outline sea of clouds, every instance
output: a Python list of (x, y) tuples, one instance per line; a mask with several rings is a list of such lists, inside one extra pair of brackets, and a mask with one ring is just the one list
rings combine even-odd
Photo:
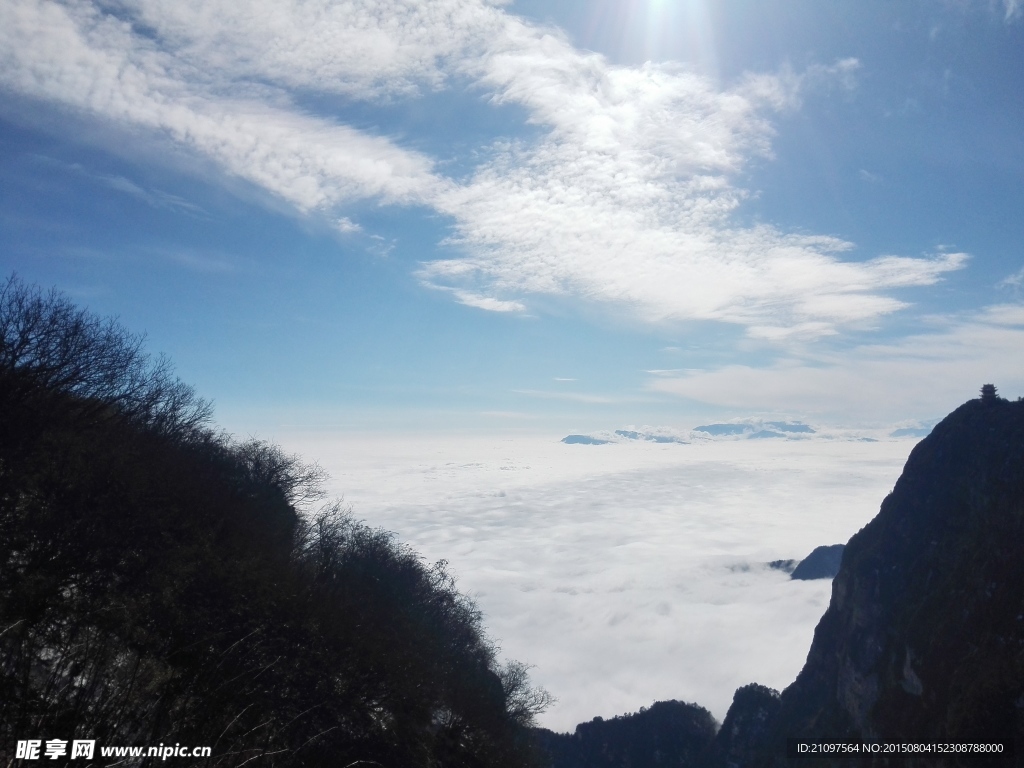
[(475, 598), (504, 656), (533, 664), (532, 678), (559, 700), (540, 720), (548, 728), (570, 732), (578, 722), (634, 711), (659, 699), (697, 701), (722, 721), (737, 686), (756, 681), (780, 689), (791, 683), (802, 666), (817, 622), (829, 603), (831, 581), (792, 582), (786, 573), (766, 566), (773, 559), (803, 558), (816, 546), (843, 542), (869, 521), (895, 482), (916, 440), (883, 438), (875, 442), (819, 436), (780, 440), (703, 440), (686, 444), (630, 440), (599, 445), (564, 444), (559, 437), (379, 435), (298, 432), (280, 437), (284, 447), (319, 461), (331, 474), (330, 491), (345, 498), (358, 518), (393, 531), (430, 561), (447, 559), (458, 576), (461, 589)]

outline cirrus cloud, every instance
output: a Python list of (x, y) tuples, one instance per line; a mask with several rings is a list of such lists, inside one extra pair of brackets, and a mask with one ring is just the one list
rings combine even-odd
[[(576, 49), (559, 30), (535, 25), (481, 0), (248, 1), (142, 0), (138, 3), (32, 0), (11, 0), (0, 7), (0, 84), (7, 89), (126, 126), (153, 131), (216, 162), (225, 173), (264, 188), (305, 213), (321, 213), (350, 233), (360, 226), (345, 214), (347, 203), (369, 199), (385, 204), (425, 206), (449, 218), (455, 258), (425, 260), (418, 274), (426, 284), (448, 290), (458, 301), (487, 311), (523, 311), (534, 294), (580, 298), (650, 321), (707, 320), (742, 325), (752, 337), (772, 340), (826, 336), (904, 308), (891, 290), (932, 284), (964, 264), (966, 256), (849, 258), (852, 244), (832, 236), (787, 233), (769, 225), (739, 226), (732, 215), (748, 193), (733, 182), (754, 157), (771, 157), (772, 113), (799, 108), (801, 90), (832, 78), (846, 90), (855, 87), (858, 62), (852, 58), (795, 72), (749, 74), (726, 89), (678, 64), (614, 65), (601, 55)], [(542, 133), (533, 140), (497, 138), (467, 180), (445, 178), (429, 155), (344, 122), (345, 106), (312, 108), (303, 96), (324, 94), (371, 103), (423, 97), (456, 82), (476, 88), (496, 104), (517, 103)]]

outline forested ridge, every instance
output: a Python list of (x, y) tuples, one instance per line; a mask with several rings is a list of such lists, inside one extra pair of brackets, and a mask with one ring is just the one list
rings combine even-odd
[(537, 742), (553, 768), (681, 768), (708, 765), (707, 757), (719, 727), (710, 712), (696, 704), (672, 700), (655, 702), (649, 707), (642, 707), (639, 712), (606, 719), (599, 717), (577, 726), (572, 734), (554, 732), (540, 728), (536, 729)]
[(74, 306), (61, 293), (43, 293), (11, 277), (0, 288), (0, 762), (9, 765), (17, 739), (93, 739), (102, 744), (187, 744), (213, 747), (209, 765), (453, 767), (534, 765), (528, 729), (549, 698), (530, 686), (523, 664), (500, 664), (474, 604), (461, 594), (444, 562), (429, 565), (392, 535), (357, 522), (340, 503), (323, 500), (321, 470), (258, 440), (238, 441), (212, 427), (210, 406), (174, 376), (166, 360), (147, 355), (142, 338)]

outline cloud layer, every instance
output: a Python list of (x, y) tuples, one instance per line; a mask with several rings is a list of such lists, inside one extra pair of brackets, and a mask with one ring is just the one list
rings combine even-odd
[(737, 686), (756, 681), (779, 688), (793, 680), (804, 662), (814, 627), (828, 604), (829, 581), (798, 583), (764, 565), (774, 559), (804, 558), (817, 545), (844, 542), (873, 516), (891, 488), (913, 442), (752, 441), (682, 445), (635, 441), (603, 445), (564, 445), (555, 438), (464, 438), (360, 436), (322, 433), (285, 435), (285, 446), (320, 460), (359, 517), (396, 532), (429, 559), (446, 558), (485, 612), (487, 625), (505, 655), (535, 665), (530, 675), (560, 700), (542, 720), (549, 727), (569, 731), (579, 722), (636, 710), (659, 698), (697, 701), (722, 720)]
[[(732, 182), (752, 158), (771, 156), (772, 112), (799, 107), (801, 88), (824, 77), (851, 88), (859, 65), (851, 59), (797, 73), (751, 74), (726, 89), (676, 64), (617, 67), (598, 54), (578, 50), (557, 30), (537, 26), (481, 0), (302, 1), (142, 0), (136, 3), (32, 0), (11, 0), (0, 7), (0, 82), (5, 88), (136, 129), (145, 128), (216, 162), (227, 173), (260, 186), (305, 212), (321, 212), (355, 232), (344, 206), (355, 199), (426, 206), (449, 218), (458, 257), (424, 263), (420, 277), (471, 307), (504, 312), (527, 309), (532, 295), (551, 295), (601, 303), (650, 321), (698, 319), (740, 324), (753, 336), (772, 339), (821, 336), (898, 310), (905, 304), (887, 293), (893, 289), (932, 284), (965, 262), (961, 253), (927, 259), (885, 256), (863, 261), (843, 260), (852, 245), (834, 237), (786, 233), (769, 226), (738, 227), (730, 217), (747, 193)], [(425, 97), (454, 84), (473, 87), (493, 102), (518, 104), (542, 133), (529, 141), (497, 137), (469, 178), (459, 181), (440, 174), (433, 158), (398, 141), (344, 124), (345, 102), (371, 105)], [(342, 108), (308, 106), (341, 98)]]

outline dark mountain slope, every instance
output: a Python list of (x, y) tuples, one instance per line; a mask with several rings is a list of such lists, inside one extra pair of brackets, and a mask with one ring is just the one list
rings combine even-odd
[[(914, 449), (892, 493), (883, 501), (879, 514), (847, 543), (833, 586), (831, 604), (817, 627), (806, 664), (795, 682), (781, 694), (756, 684), (740, 688), (720, 730), (702, 752), (692, 750), (699, 738), (675, 745), (638, 729), (640, 715), (580, 725), (574, 735), (541, 734), (554, 768), (595, 768), (599, 766), (688, 765), (718, 768), (799, 765), (903, 766), (1024, 765), (1024, 402), (999, 399), (988, 384), (981, 399), (968, 402), (949, 415)], [(1004, 743), (1014, 756), (999, 759), (963, 759), (925, 754), (913, 759), (787, 760), (785, 740), (902, 743)], [(635, 739), (646, 747), (629, 752), (616, 745)], [(619, 736), (631, 728), (635, 735)]]
[(769, 731), (779, 711), (780, 697), (778, 691), (758, 684), (750, 684), (737, 689), (727, 715), (701, 765), (722, 766), (741, 765), (757, 752), (768, 739)]
[(790, 577), (795, 580), (810, 580), (835, 577), (839, 570), (845, 545), (841, 544), (834, 545), (824, 545), (816, 548), (794, 568)]
[(176, 744), (213, 747), (208, 766), (384, 766), (388, 768), (524, 767), (532, 763), (526, 727), (547, 697), (529, 688), (522, 664), (500, 666), (474, 604), (458, 592), (443, 562), (430, 566), (390, 534), (360, 525), (335, 503), (316, 508), (318, 470), (261, 441), (236, 442), (207, 426), (209, 409), (159, 361), (143, 353), (140, 338), (74, 307), (59, 294), (44, 295), (13, 280), (0, 285), (0, 765), (13, 764), (18, 739), (95, 740), (101, 746)]
[(806, 665), (794, 683), (782, 693), (778, 714), (761, 748), (739, 764), (783, 762), (785, 737), (927, 742), (1004, 740), (1024, 737), (1024, 402), (1006, 402), (989, 391), (984, 399), (968, 402), (949, 415), (914, 449), (892, 493), (883, 501), (879, 515), (849, 541), (833, 586), (831, 603), (816, 630)]
[(558, 768), (689, 768), (699, 765), (716, 732), (717, 725), (710, 713), (702, 707), (672, 700), (657, 702), (637, 713), (619, 716), (608, 720), (597, 718), (577, 726), (573, 734), (558, 734), (545, 729), (535, 729), (535, 738), (552, 765)]

